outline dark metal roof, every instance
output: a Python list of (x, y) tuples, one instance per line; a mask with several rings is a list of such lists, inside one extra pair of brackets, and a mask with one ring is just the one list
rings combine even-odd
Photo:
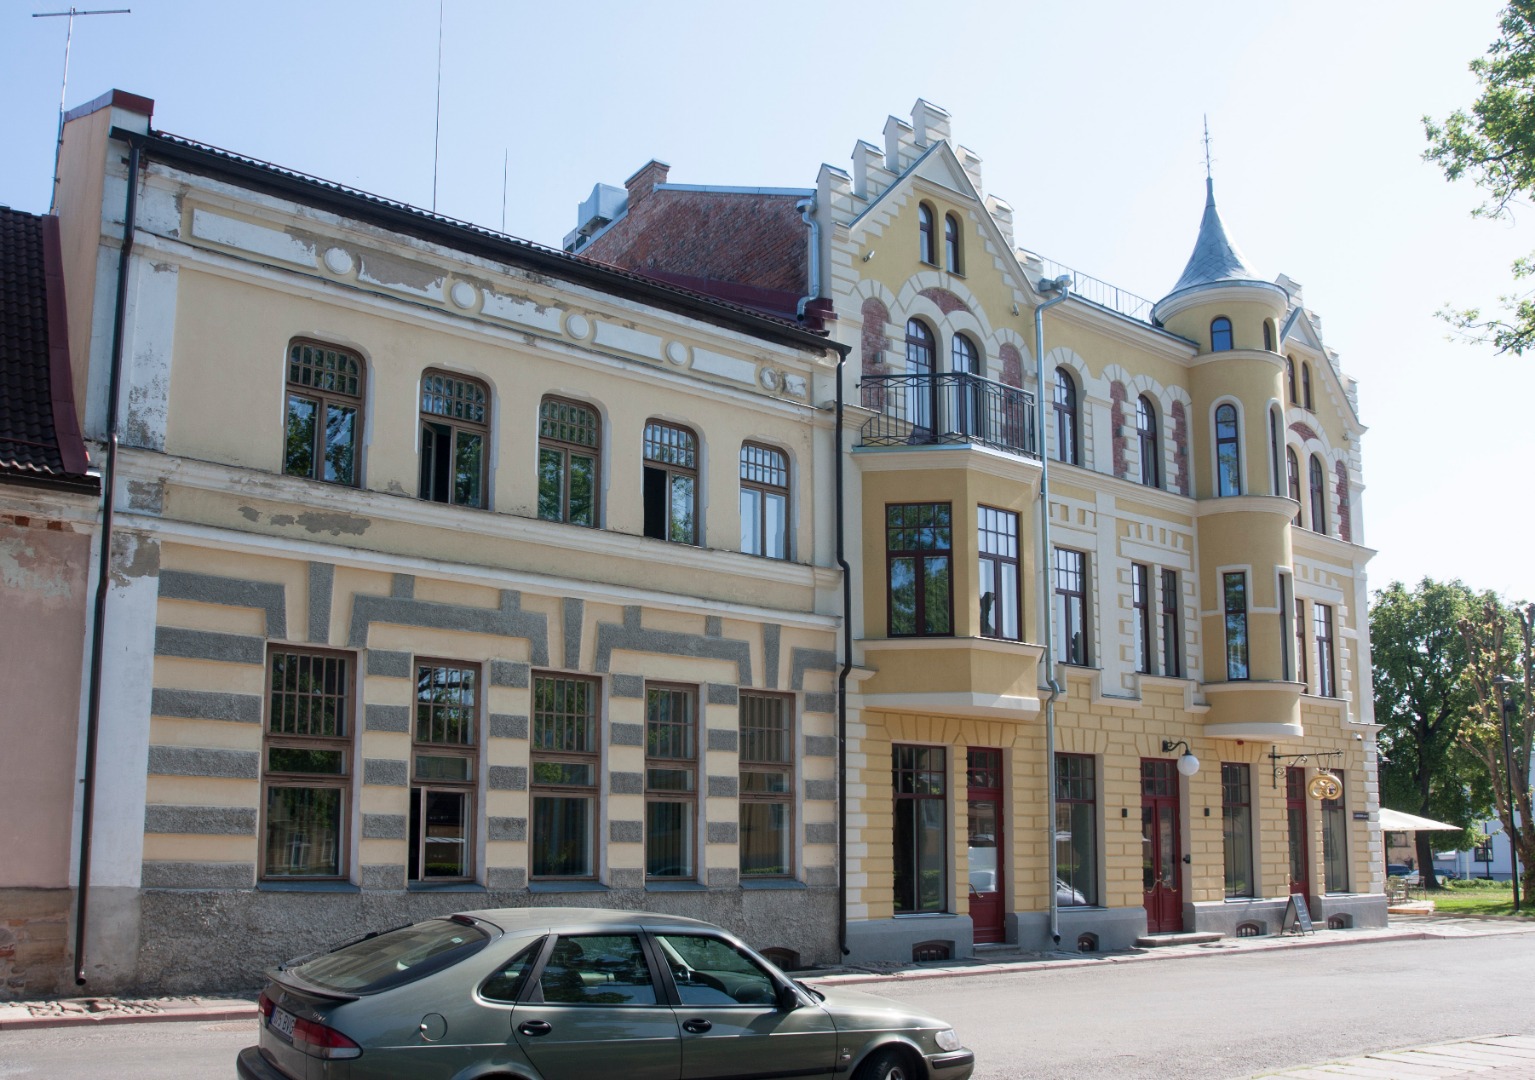
[(137, 133), (115, 127), (113, 137), (138, 144), (147, 156), (193, 171), (228, 178), (260, 190), (382, 226), (398, 232), (540, 274), (547, 275), (790, 346), (845, 353), (848, 347), (794, 323), (696, 292), (469, 223), (164, 132)]
[(0, 480), (29, 482), (67, 488), (95, 490), (96, 480), (86, 475), (88, 463), (75, 412), (67, 338), (67, 320), (57, 218), (38, 216), (0, 206)]

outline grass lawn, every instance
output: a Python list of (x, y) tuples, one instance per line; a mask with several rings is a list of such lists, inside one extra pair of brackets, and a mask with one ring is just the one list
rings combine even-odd
[[(1423, 896), (1434, 902), (1436, 913), (1479, 915), (1513, 915), (1512, 886), (1507, 882), (1493, 882), (1478, 880), (1444, 882), (1442, 888), (1424, 891)], [(1521, 894), (1521, 918), (1535, 918), (1531, 898)]]

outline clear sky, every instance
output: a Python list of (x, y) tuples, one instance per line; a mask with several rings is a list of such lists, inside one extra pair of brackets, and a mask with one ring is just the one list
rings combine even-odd
[[(954, 137), (983, 158), (985, 189), (1013, 204), (1018, 244), (1154, 300), (1171, 288), (1190, 253), (1204, 198), (1201, 117), (1209, 115), (1218, 201), (1229, 232), (1259, 273), (1296, 279), (1346, 373), (1358, 379), (1363, 423), (1365, 543), (1380, 551), (1369, 567), (1371, 586), (1432, 575), (1535, 600), (1535, 499), (1530, 488), (1535, 358), (1496, 357), (1489, 348), (1450, 342), (1434, 312), (1447, 303), (1490, 306), (1512, 288), (1508, 263), (1535, 248), (1527, 207), (1515, 225), (1471, 219), (1480, 193), (1423, 163), (1422, 115), (1441, 117), (1475, 97), (1467, 64), (1495, 38), (1498, 4), (1485, 0), (1366, 2), (1057, 2), (776, 0), (772, 3), (444, 0), (438, 210), (489, 227), (504, 227), (512, 234), (557, 246), (594, 182), (619, 183), (652, 156), (670, 162), (673, 183), (812, 187), (822, 161), (847, 168), (855, 139), (881, 144), (884, 121), (923, 97), (951, 112)], [(132, 14), (77, 18), (69, 74), (69, 108), (115, 87), (154, 98), (156, 128), (421, 206), (432, 205), (438, 0), (112, 0), (80, 8), (132, 7)], [(45, 0), (0, 0), (0, 205), (46, 210), (67, 20), (30, 16), (70, 6)]]

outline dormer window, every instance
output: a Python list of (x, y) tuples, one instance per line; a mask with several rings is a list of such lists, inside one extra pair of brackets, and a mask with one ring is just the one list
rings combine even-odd
[(1219, 406), (1215, 413), (1216, 445), (1217, 495), (1221, 497), (1241, 495), (1241, 475), (1238, 416), (1234, 405), (1227, 403)]
[(1232, 324), (1228, 317), (1221, 316), (1212, 321), (1210, 329), (1212, 352), (1229, 351), (1233, 349)]

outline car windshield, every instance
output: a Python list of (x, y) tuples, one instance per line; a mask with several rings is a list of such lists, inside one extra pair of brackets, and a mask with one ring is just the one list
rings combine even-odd
[(300, 979), (321, 989), (362, 994), (375, 992), (408, 982), (457, 963), (478, 951), (489, 941), (489, 935), (475, 924), (440, 918), (369, 937), (307, 961), (289, 970)]

